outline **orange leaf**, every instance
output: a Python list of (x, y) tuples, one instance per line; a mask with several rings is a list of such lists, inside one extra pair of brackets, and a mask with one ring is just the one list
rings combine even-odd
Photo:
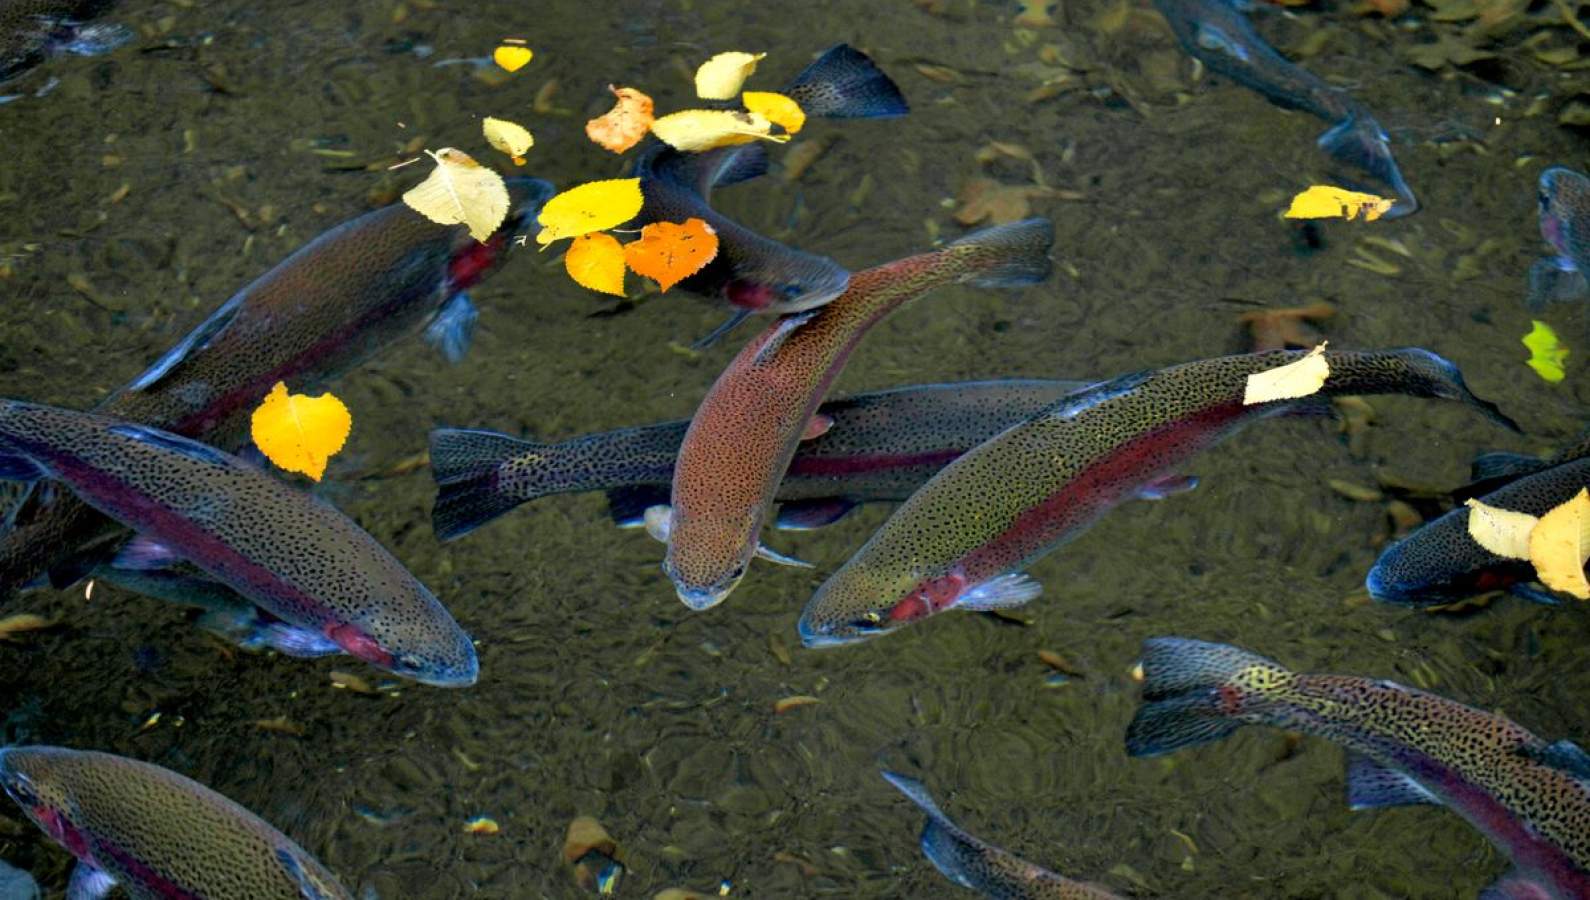
[(574, 281), (589, 289), (620, 296), (624, 295), (625, 252), (623, 246), (613, 236), (603, 232), (594, 232), (574, 237), (564, 259), (567, 272)]
[(615, 153), (623, 153), (634, 146), (645, 137), (653, 121), (654, 104), (650, 97), (633, 88), (609, 86), (609, 90), (618, 98), (614, 108), (607, 113), (586, 123), (586, 133), (593, 142)]
[(691, 218), (682, 223), (656, 222), (643, 227), (640, 239), (624, 246), (624, 258), (630, 269), (657, 282), (661, 290), (666, 291), (678, 282), (698, 272), (716, 256), (719, 242), (715, 231), (703, 219)]

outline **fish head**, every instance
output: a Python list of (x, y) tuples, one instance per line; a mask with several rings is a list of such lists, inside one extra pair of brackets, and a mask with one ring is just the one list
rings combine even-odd
[(757, 546), (755, 535), (760, 530), (754, 516), (750, 522), (709, 521), (703, 517), (679, 516), (675, 514), (669, 526), (667, 549), (662, 567), (674, 585), (679, 599), (694, 611), (702, 611), (718, 605), (731, 593), (744, 576)]
[(1540, 227), (1543, 239), (1563, 256), (1578, 264), (1582, 260), (1590, 259), (1590, 237), (1585, 226), (1590, 217), (1590, 178), (1565, 167), (1553, 166), (1543, 171), (1539, 177), (1537, 193)]
[(1513, 585), (1531, 580), (1533, 571), (1527, 563), (1494, 557), (1467, 538), (1465, 517), (1459, 525), (1438, 520), (1384, 550), (1366, 577), (1365, 585), (1370, 595), (1377, 601), (1416, 608), (1432, 608), (1460, 603), (1490, 592), (1505, 590)]
[(844, 293), (849, 284), (850, 274), (831, 259), (783, 247), (783, 252), (760, 254), (751, 265), (740, 259), (733, 267), (733, 274), (723, 288), (725, 299), (735, 306), (755, 312), (782, 315), (813, 309), (829, 303)]
[(76, 803), (61, 771), (64, 764), (69, 767), (71, 751), (45, 747), (9, 747), (0, 749), (0, 787), (40, 829), (81, 859), (87, 851), (87, 840), (76, 822)]
[(514, 244), (531, 244), (539, 228), (537, 218), (542, 207), (556, 192), (551, 184), (541, 179), (525, 177), (505, 179), (509, 191), (510, 203), (509, 211), (504, 221), (486, 242), (478, 241), (463, 228), (457, 228), (448, 259), (447, 296), (466, 290), (479, 282), (500, 267), (506, 257), (508, 248)]
[(885, 579), (867, 571), (848, 565), (832, 576), (816, 592), (803, 611), (797, 626), (803, 645), (811, 649), (856, 643), (878, 637), (926, 618), (946, 608), (948, 603), (943, 602), (944, 590), (933, 580), (911, 579)]
[(467, 687), (477, 683), (479, 672), (478, 656), (471, 640), (437, 602), (441, 616), (403, 616), (366, 627), (352, 623), (339, 624), (327, 629), (326, 636), (349, 654), (383, 670), (428, 685), (440, 687)]

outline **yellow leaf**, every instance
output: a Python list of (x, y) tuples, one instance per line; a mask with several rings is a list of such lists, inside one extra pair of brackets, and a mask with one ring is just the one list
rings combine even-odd
[(485, 138), (492, 147), (509, 156), (516, 165), (524, 165), (523, 155), (534, 145), (533, 135), (525, 128), (514, 122), (485, 116), (482, 123)]
[(515, 72), (530, 62), (534, 54), (528, 47), (506, 44), (497, 47), (493, 53), (493, 61), (500, 67), (509, 72)]
[(1395, 201), (1370, 194), (1351, 191), (1331, 186), (1315, 185), (1296, 195), (1284, 215), (1288, 218), (1333, 218), (1338, 217), (1351, 220), (1361, 213), (1365, 221), (1374, 221), (1391, 208)]
[(479, 242), (486, 242), (506, 218), (511, 203), (505, 181), (492, 169), (482, 166), (462, 151), (450, 147), (433, 153), (426, 151), (438, 164), (425, 180), (405, 193), (402, 198), (404, 203), (432, 221), (444, 225), (466, 223), (471, 235)]
[(758, 138), (779, 142), (790, 140), (787, 134), (772, 135), (773, 123), (763, 115), (752, 112), (724, 110), (686, 110), (658, 118), (651, 125), (652, 134), (680, 151), (697, 152), (730, 145), (747, 143)]
[(734, 51), (717, 54), (700, 66), (694, 75), (697, 95), (702, 99), (725, 100), (732, 99), (738, 94), (743, 83), (755, 71), (758, 62), (767, 55)]
[(1543, 321), (1533, 320), (1531, 332), (1522, 338), (1522, 343), (1530, 350), (1531, 356), (1527, 363), (1543, 379), (1549, 382), (1561, 382), (1565, 377), (1565, 361), (1569, 353), (1569, 349), (1562, 345), (1553, 329)]
[(802, 129), (806, 117), (796, 101), (785, 95), (773, 92), (755, 92), (747, 91), (742, 96), (742, 102), (747, 110), (761, 115), (791, 134), (797, 133)]
[(624, 258), (630, 268), (638, 274), (656, 280), (661, 291), (667, 291), (678, 282), (698, 272), (717, 255), (719, 244), (716, 232), (703, 219), (691, 218), (682, 223), (660, 222), (649, 224), (642, 229), (641, 238), (624, 246)]
[(583, 184), (556, 195), (543, 206), (537, 218), (541, 227), (536, 239), (543, 247), (557, 240), (608, 229), (626, 223), (641, 211), (644, 201), (638, 177), (596, 181)]
[(624, 296), (625, 254), (623, 246), (611, 235), (601, 232), (575, 236), (564, 258), (566, 271), (575, 282), (589, 289), (620, 296)]
[(586, 133), (593, 142), (615, 153), (623, 153), (642, 140), (652, 125), (654, 106), (652, 98), (633, 88), (609, 86), (609, 90), (617, 97), (614, 108), (602, 116), (589, 120), (586, 124)]
[(1467, 530), (1470, 537), (1486, 550), (1498, 556), (1514, 559), (1529, 559), (1530, 535), (1539, 520), (1534, 516), (1525, 513), (1489, 506), (1475, 499), (1469, 499), (1464, 503), (1469, 509), (1467, 520)]
[(1322, 343), (1301, 358), (1291, 363), (1247, 376), (1243, 401), (1244, 405), (1309, 396), (1320, 390), (1329, 375), (1329, 366), (1323, 354), (1326, 344)]
[(351, 430), (351, 416), (345, 405), (331, 393), (313, 397), (288, 393), (285, 383), (278, 382), (251, 417), (251, 436), (254, 443), (269, 460), (282, 469), (301, 473), (317, 481), (323, 476), (328, 459), (342, 448)]
[(1584, 564), (1590, 556), (1590, 491), (1582, 488), (1573, 498), (1545, 513), (1531, 532), (1529, 542), (1529, 557), (1542, 584), (1553, 590), (1570, 594), (1582, 600), (1590, 599), (1590, 584), (1584, 575)]

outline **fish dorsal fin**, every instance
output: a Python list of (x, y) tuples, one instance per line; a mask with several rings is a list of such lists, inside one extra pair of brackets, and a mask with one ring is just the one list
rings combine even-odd
[(1381, 765), (1368, 757), (1358, 753), (1349, 753), (1347, 760), (1347, 797), (1349, 808), (1356, 810), (1419, 804), (1439, 804), (1439, 800), (1419, 783), (1404, 773)]
[(1590, 754), (1570, 740), (1564, 739), (1550, 744), (1541, 749), (1526, 754), (1541, 764), (1558, 769), (1590, 783)]
[(211, 446), (181, 436), (135, 424), (122, 424), (109, 427), (111, 433), (180, 454), (194, 460), (224, 466), (230, 465), (232, 458)]
[(759, 144), (746, 144), (719, 148), (701, 153), (685, 153), (667, 148), (660, 149), (649, 161), (650, 169), (656, 176), (695, 190), (705, 199), (709, 198), (713, 189), (743, 182), (762, 176), (767, 172), (769, 163), (766, 149)]
[(333, 895), (329, 886), (324, 884), (298, 860), (296, 854), (285, 848), (275, 851), (278, 859), (297, 885), (300, 895), (305, 900), (330, 900)]
[(165, 378), (188, 356), (210, 344), (231, 322), (240, 310), (244, 296), (240, 293), (225, 303), (184, 337), (127, 386), (127, 390), (140, 391), (147, 390)]
[(1117, 377), (1111, 380), (1094, 384), (1066, 396), (1040, 414), (1047, 418), (1068, 420), (1091, 408), (1130, 392), (1149, 380), (1153, 374), (1149, 369)]

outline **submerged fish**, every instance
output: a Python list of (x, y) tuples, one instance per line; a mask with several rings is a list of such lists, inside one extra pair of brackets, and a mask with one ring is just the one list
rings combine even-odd
[(1543, 171), (1539, 178), (1537, 193), (1539, 226), (1543, 238), (1556, 252), (1557, 256), (1540, 259), (1530, 268), (1526, 304), (1537, 311), (1550, 302), (1578, 299), (1590, 294), (1585, 275), (1590, 271), (1590, 177), (1561, 166), (1553, 166)]
[(944, 876), (959, 885), (977, 891), (994, 900), (1118, 900), (1118, 895), (1098, 886), (1065, 877), (1026, 861), (965, 832), (942, 812), (922, 783), (886, 769), (881, 775), (928, 815), (919, 841), (924, 854)]
[(156, 569), (187, 561), (296, 630), (305, 646), (327, 652), (340, 650), (393, 673), (437, 686), (465, 686), (475, 683), (479, 665), (470, 640), (439, 601), (380, 544), (332, 506), (281, 481), (256, 466), (188, 438), (112, 418), (13, 401), (0, 401), (0, 477), (27, 480), (49, 478), (62, 482), (86, 504), (141, 534), (124, 546), (112, 564), (119, 568)]
[[(94, 411), (206, 441), (231, 451), (247, 440), (247, 418), (276, 381), (287, 381), (297, 391), (308, 391), (360, 363), (393, 342), (423, 329), (452, 358), (465, 349), (476, 315), (464, 291), (498, 268), (515, 233), (534, 231), (534, 215), (554, 189), (539, 179), (507, 179), (513, 203), (508, 219), (487, 243), (474, 240), (464, 226), (437, 226), (400, 203), (360, 216), (324, 233), (242, 289), (136, 379), (101, 402)], [(127, 533), (69, 494), (34, 491), (14, 510), (0, 538), (0, 598), (47, 572), (57, 588), (73, 583), (106, 558)]]
[[(687, 291), (724, 300), (740, 311), (731, 323), (750, 313), (785, 314), (817, 307), (838, 297), (846, 288), (850, 274), (832, 259), (800, 251), (752, 231), (713, 210), (709, 204), (710, 190), (761, 176), (767, 168), (766, 150), (759, 144), (739, 145), (701, 153), (683, 153), (656, 141), (638, 158), (635, 174), (640, 177), (645, 204), (635, 224), (701, 218), (718, 233), (719, 252), (703, 270), (678, 284)], [(842, 43), (830, 49), (793, 79), (784, 91), (808, 117), (847, 118), (888, 118), (907, 114), (907, 104), (895, 83), (864, 54)]]
[(1226, 737), (1244, 724), (1264, 725), (1325, 738), (1347, 749), (1347, 801), (1354, 810), (1421, 803), (1443, 805), (1462, 816), (1509, 856), (1515, 867), (1481, 894), (1488, 899), (1584, 900), (1590, 897), (1590, 755), (1567, 739), (1550, 744), (1509, 719), (1388, 681), (1350, 676), (1298, 674), (1256, 654), (1231, 646), (1170, 637), (1145, 641), (1142, 660), (1144, 702), (1127, 729), (1126, 746), (1132, 756), (1155, 756)]
[(1303, 351), (1274, 351), (1217, 358), (1128, 375), (1066, 397), (1045, 411), (983, 443), (944, 468), (898, 508), (865, 545), (817, 590), (799, 620), (800, 634), (808, 647), (847, 643), (887, 633), (949, 609), (985, 610), (1024, 604), (1039, 595), (1040, 584), (1020, 572), (1082, 532), (1119, 503), (1132, 498), (1157, 499), (1194, 488), (1198, 481), (1177, 471), (1188, 460), (1254, 420), (1287, 412), (1312, 411), (1331, 395), (1394, 393), (1463, 401), (1504, 426), (1517, 428), (1491, 404), (1472, 395), (1454, 364), (1424, 349), (1409, 348), (1385, 351), (1324, 351), (1331, 373), (1318, 394), (1298, 400), (1242, 404), (1247, 377), (1301, 358)]
[(735, 587), (754, 553), (786, 561), (759, 546), (759, 535), (803, 434), (813, 427), (813, 414), (858, 343), (871, 327), (903, 304), (947, 283), (969, 281), (990, 285), (1026, 285), (1042, 280), (1049, 273), (1053, 228), (1047, 219), (1029, 219), (972, 233), (940, 249), (856, 273), (844, 295), (823, 308), (774, 321), (733, 359), (709, 390), (690, 422), (675, 467), (671, 492), (672, 509), (656, 531), (669, 542), (663, 566), (683, 602), (697, 611), (716, 605)]
[(78, 860), (66, 895), (73, 900), (98, 900), (118, 886), (135, 900), (270, 900), (332, 900), (353, 897), (319, 861), (268, 823), (226, 797), (182, 775), (159, 766), (110, 754), (44, 746), (0, 747), (0, 786), (34, 823)]
[[(938, 469), (973, 446), (1086, 384), (1080, 381), (1009, 379), (909, 386), (824, 402), (815, 413), (823, 433), (801, 441), (777, 491), (778, 528), (816, 528), (837, 521), (863, 502), (903, 500)], [(606, 490), (613, 518), (622, 526), (640, 525), (645, 508), (668, 503), (674, 468), (689, 422), (682, 420), (585, 435), (549, 445), (486, 430), (439, 429), (432, 432), (430, 459), (439, 490), (433, 513), (434, 531), (444, 540), (461, 536), (528, 501), (555, 494)]]
[(1282, 57), (1255, 30), (1236, 0), (1153, 0), (1156, 7), (1167, 20), (1185, 51), (1214, 71), (1259, 92), (1281, 108), (1303, 110), (1333, 125), (1318, 139), (1318, 145), (1333, 158), (1364, 171), (1394, 192), (1397, 200), (1384, 218), (1397, 218), (1417, 211), (1418, 202), (1401, 174), (1389, 148), (1389, 138), (1372, 114), (1343, 90), (1330, 85), (1308, 71)]
[(114, 0), (0, 0), (0, 81), (5, 81), (40, 63), (52, 55), (67, 53), (88, 56), (108, 52), (130, 40), (132, 32), (121, 25), (92, 24), (88, 21), (104, 13)]

